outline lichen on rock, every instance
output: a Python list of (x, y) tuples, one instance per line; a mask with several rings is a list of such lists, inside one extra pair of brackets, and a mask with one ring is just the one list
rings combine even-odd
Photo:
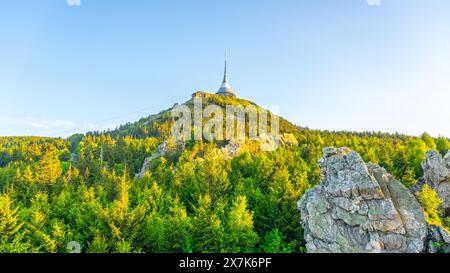
[(318, 161), (321, 169), (321, 184), (307, 191), (301, 199), (298, 204), (302, 217), (302, 221), (308, 252), (343, 252), (347, 253), (362, 252), (405, 252), (416, 253), (424, 251), (424, 241), (427, 235), (427, 225), (420, 205), (411, 192), (382, 168), (374, 164), (366, 164), (357, 153), (346, 148), (323, 148), (324, 156)]

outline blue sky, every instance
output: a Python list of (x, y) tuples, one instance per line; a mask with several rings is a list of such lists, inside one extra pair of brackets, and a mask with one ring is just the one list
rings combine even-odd
[(280, 114), (297, 124), (316, 129), (398, 132), (415, 135), (426, 131), (435, 136), (441, 135), (450, 136), (450, 0), (381, 0), (380, 5), (369, 5), (367, 0), (311, 0), (275, 1), (259, 0), (213, 1), (81, 0), (81, 6), (69, 6), (65, 0), (4, 0), (0, 9), (0, 135), (26, 135), (67, 136), (75, 132), (112, 127), (159, 111), (186, 100), (197, 90), (217, 91), (221, 83), (224, 49), (228, 50), (230, 84), (239, 96), (263, 105), (279, 105)]

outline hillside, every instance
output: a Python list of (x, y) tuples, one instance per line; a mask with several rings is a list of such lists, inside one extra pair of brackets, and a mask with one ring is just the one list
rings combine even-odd
[[(379, 164), (407, 187), (411, 187), (423, 173), (421, 165), (427, 150), (436, 150), (443, 154), (450, 148), (450, 142), (444, 138), (433, 138), (426, 134), (416, 137), (397, 134), (319, 131), (297, 126), (280, 117), (280, 132), (293, 134), (299, 145), (281, 145), (276, 151), (266, 152), (257, 150), (253, 143), (238, 146), (238, 153), (231, 157), (225, 156), (222, 149), (227, 143), (209, 143), (205, 141), (190, 141), (182, 145), (171, 140), (170, 127), (173, 123), (170, 113), (171, 108), (108, 132), (93, 132), (64, 139), (14, 137), (0, 138), (0, 186), (1, 222), (6, 224), (0, 226), (0, 252), (65, 252), (69, 241), (79, 241), (82, 252), (305, 252), (305, 243), (297, 203), (306, 190), (320, 182), (318, 160), (322, 155), (322, 148), (329, 146), (339, 147), (346, 146), (360, 154), (364, 161)], [(205, 105), (216, 104), (223, 108), (229, 104), (256, 105), (243, 99), (212, 95), (202, 101)], [(141, 178), (137, 176), (147, 158), (148, 167)], [(191, 108), (193, 100), (183, 103)], [(448, 225), (447, 220), (442, 219), (443, 225)]]
[[(120, 126), (114, 130), (99, 132), (99, 131), (88, 133), (90, 135), (110, 134), (112, 138), (129, 136), (134, 138), (157, 137), (165, 138), (169, 136), (169, 131), (170, 123), (172, 120), (170, 112), (177, 104), (172, 107), (162, 111), (157, 114), (154, 114), (133, 123), (128, 123)], [(227, 105), (241, 105), (245, 107), (249, 105), (252, 105), (258, 108), (260, 107), (254, 103), (248, 100), (242, 99), (235, 97), (229, 97), (212, 94), (208, 94), (208, 96), (202, 99), (203, 106), (211, 105), (212, 104), (220, 106), (224, 111)], [(301, 128), (280, 117), (280, 133), (292, 133), (296, 132)], [(193, 109), (194, 100), (193, 98), (183, 103), (191, 109)]]
[[(346, 146), (361, 154), (364, 160), (379, 164), (399, 178), (403, 178), (406, 183), (412, 183), (423, 174), (420, 165), (427, 150), (438, 150), (443, 156), (450, 147), (449, 140), (443, 137), (433, 138), (425, 133), (420, 137), (416, 137), (400, 134), (393, 134), (378, 132), (320, 131), (314, 130), (294, 124), (279, 116), (280, 133), (292, 133), (300, 143), (302, 158), (312, 165), (316, 163), (323, 147), (332, 146), (337, 147)], [(156, 114), (143, 118), (136, 122), (123, 125), (114, 130), (99, 132), (89, 132), (88, 136), (98, 137), (109, 134), (112, 139), (130, 138), (135, 139), (156, 138), (161, 142), (170, 136), (170, 130), (173, 120), (170, 114), (172, 107)], [(203, 106), (212, 104), (217, 105), (224, 109), (226, 105), (253, 105), (259, 108), (255, 103), (244, 99), (208, 94), (208, 97), (203, 99)], [(183, 103), (193, 109), (193, 98)]]

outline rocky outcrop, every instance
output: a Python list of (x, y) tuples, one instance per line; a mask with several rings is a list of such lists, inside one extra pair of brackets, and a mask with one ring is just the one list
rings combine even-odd
[(280, 146), (286, 147), (289, 146), (296, 146), (299, 144), (297, 140), (293, 134), (289, 134), (288, 133), (284, 134), (275, 135), (266, 134), (262, 134), (258, 136), (258, 140), (261, 144), (261, 150), (266, 151), (274, 151)]
[(284, 147), (295, 146), (299, 144), (297, 140), (293, 134), (282, 134), (275, 136), (264, 134), (252, 140), (246, 139), (241, 140), (237, 139), (233, 139), (227, 142), (227, 143), (224, 147), (220, 148), (220, 150), (225, 160), (233, 158), (237, 156), (241, 150), (247, 149), (247, 144), (251, 143), (257, 147), (262, 151), (274, 151), (280, 146)]
[[(151, 162), (155, 159), (162, 157), (173, 155), (177, 153), (182, 152), (185, 148), (185, 143), (182, 141), (178, 141), (166, 140), (158, 146), (156, 150), (153, 155), (145, 159), (140, 172), (137, 175), (138, 178), (142, 178), (145, 174), (148, 169)], [(289, 146), (294, 146), (298, 145), (298, 142), (294, 135), (290, 134), (281, 134), (275, 137), (267, 135), (260, 136), (256, 139), (250, 141), (257, 143), (260, 147), (261, 150), (268, 151), (276, 150), (279, 145), (286, 147)], [(220, 152), (225, 160), (231, 159), (239, 155), (239, 152), (246, 149), (246, 146), (250, 140), (246, 139), (242, 140), (236, 139), (232, 139), (226, 143), (226, 145), (220, 148)]]
[(432, 189), (436, 191), (439, 197), (443, 201), (440, 207), (442, 214), (446, 216), (450, 216), (450, 150), (443, 158), (439, 153), (435, 151), (428, 151), (426, 154), (425, 159), (422, 163), (422, 167), (424, 172), (424, 176), (410, 189), (414, 192), (420, 191), (425, 184), (426, 184)]
[(167, 140), (158, 146), (155, 152), (152, 156), (148, 157), (145, 159), (142, 167), (140, 172), (137, 176), (139, 177), (137, 178), (142, 178), (145, 174), (148, 169), (150, 164), (152, 160), (162, 157), (163, 157), (169, 154), (173, 154), (177, 152), (177, 151), (181, 151), (184, 150), (185, 146), (184, 142), (179, 141), (181, 142), (172, 143), (172, 141), (167, 141)]
[(229, 141), (224, 147), (220, 148), (220, 151), (222, 155), (225, 160), (234, 158), (234, 157), (238, 156), (238, 155), (240, 151), (245, 145), (246, 144), (245, 140), (239, 141), (241, 140), (233, 139)]
[(318, 161), (321, 168), (321, 183), (317, 186), (306, 191), (298, 204), (302, 217), (302, 221), (308, 252), (344, 252), (348, 253), (361, 252), (401, 252), (416, 253), (424, 251), (424, 244), (427, 234), (427, 227), (422, 209), (412, 193), (383, 169), (377, 165), (371, 164), (365, 164), (357, 153), (346, 148), (327, 148), (323, 149), (324, 156)]

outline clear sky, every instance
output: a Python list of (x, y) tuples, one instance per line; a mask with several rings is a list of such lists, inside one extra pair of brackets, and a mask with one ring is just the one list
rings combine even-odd
[(184, 102), (196, 90), (217, 91), (222, 81), (224, 49), (228, 49), (229, 81), (237, 95), (263, 105), (279, 105), (280, 114), (296, 124), (316, 129), (398, 132), (416, 135), (426, 131), (435, 136), (441, 135), (450, 136), (450, 0), (307, 0), (278, 1), (270, 0), (202, 1), (196, 0), (162, 1), (134, 0), (81, 0), (81, 5), (68, 5), (67, 0), (3, 0), (0, 6), (0, 135), (28, 135), (67, 136), (75, 132), (112, 127), (169, 108), (176, 102)]

